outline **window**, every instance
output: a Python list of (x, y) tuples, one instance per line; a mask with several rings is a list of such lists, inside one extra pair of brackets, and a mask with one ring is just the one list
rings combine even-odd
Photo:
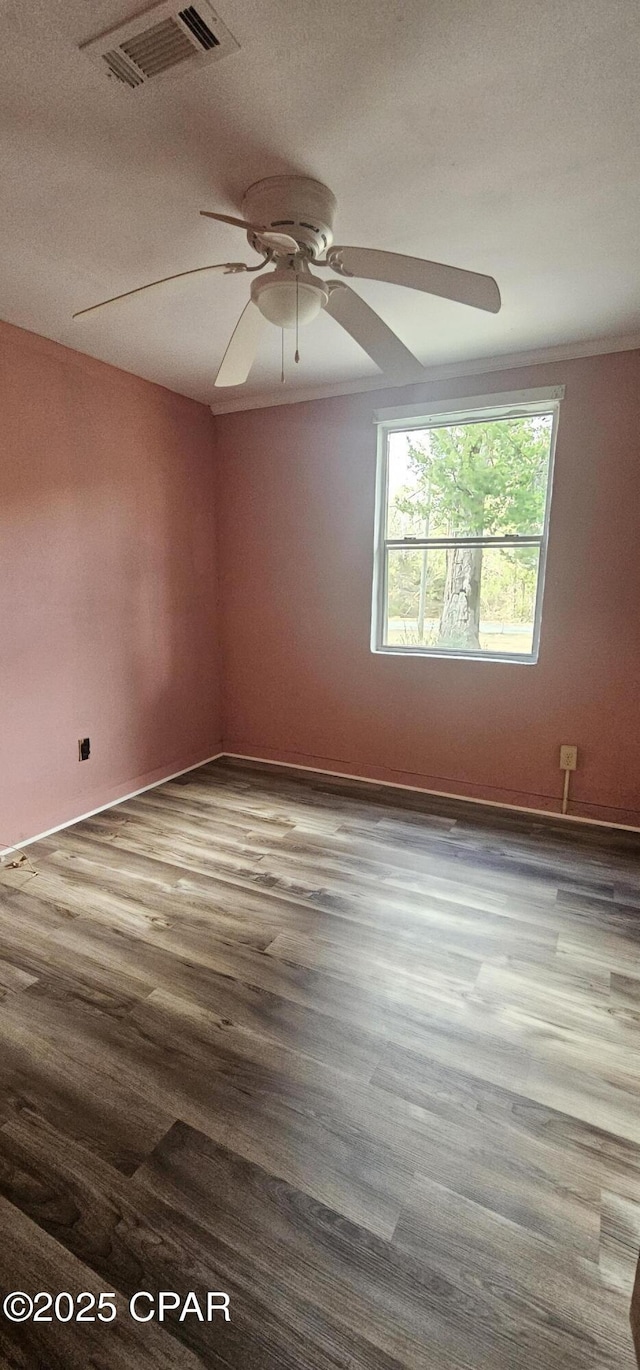
[(538, 653), (554, 443), (562, 388), (457, 402), (460, 406), (443, 412), (408, 409), (378, 413), (379, 445), (372, 649), (385, 652), (536, 662)]

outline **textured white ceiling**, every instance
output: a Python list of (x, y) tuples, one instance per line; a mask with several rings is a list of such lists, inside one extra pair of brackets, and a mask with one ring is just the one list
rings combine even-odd
[[(173, 284), (72, 324), (71, 311), (145, 281), (210, 261), (253, 258), (241, 231), (198, 218), (200, 207), (237, 212), (245, 187), (265, 175), (296, 171), (326, 181), (339, 199), (335, 241), (395, 249), (494, 274), (503, 290), (503, 311), (494, 317), (397, 288), (370, 283), (358, 287), (425, 364), (438, 364), (640, 332), (640, 10), (636, 0), (270, 0), (217, 0), (217, 10), (240, 44), (240, 51), (220, 61), (130, 93), (109, 82), (78, 49), (78, 44), (143, 7), (121, 0), (0, 0), (0, 316), (207, 402), (225, 397), (212, 389), (215, 371), (247, 295), (249, 278), (214, 276)], [(337, 385), (377, 375), (372, 364), (330, 318), (324, 316), (301, 335), (302, 360), (289, 386)], [(279, 389), (280, 335), (269, 330), (246, 389), (247, 398)]]

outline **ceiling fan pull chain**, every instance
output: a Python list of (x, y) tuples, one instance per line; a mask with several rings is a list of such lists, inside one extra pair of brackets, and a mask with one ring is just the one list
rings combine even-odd
[(284, 364), (284, 327), (281, 330), (281, 383), (284, 383), (285, 379)]
[(296, 311), (295, 328), (296, 336), (295, 363), (299, 363), (300, 358), (299, 353), (299, 348), (298, 344), (299, 338), (299, 277), (296, 272)]

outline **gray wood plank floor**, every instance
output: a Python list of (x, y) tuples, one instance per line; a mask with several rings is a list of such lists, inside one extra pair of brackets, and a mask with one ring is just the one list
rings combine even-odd
[[(29, 864), (0, 870), (0, 1291), (117, 1291), (116, 1324), (13, 1324), (0, 1313), (0, 1365), (15, 1367), (213, 1367), (254, 1370), (633, 1370), (629, 1301), (640, 1242), (640, 845), (634, 838), (432, 800), (252, 768), (216, 762), (31, 847)], [(227, 1291), (232, 1320), (134, 1323), (126, 1301), (137, 1290)]]

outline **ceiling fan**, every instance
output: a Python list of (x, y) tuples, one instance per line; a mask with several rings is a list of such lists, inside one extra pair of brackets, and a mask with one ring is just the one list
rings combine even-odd
[[(497, 314), (501, 305), (499, 289), (492, 277), (410, 256), (375, 249), (333, 245), (333, 223), (337, 201), (329, 189), (313, 179), (300, 176), (267, 177), (251, 186), (243, 197), (242, 218), (210, 211), (200, 211), (203, 216), (244, 229), (250, 245), (263, 258), (255, 267), (242, 262), (219, 263), (184, 271), (126, 292), (75, 313), (74, 318), (166, 282), (204, 272), (263, 272), (268, 266), (274, 269), (252, 281), (250, 297), (234, 330), (217, 373), (215, 386), (238, 386), (248, 379), (265, 323), (296, 330), (296, 357), (298, 361), (297, 329), (311, 322), (323, 309), (347, 331), (391, 381), (410, 383), (424, 376), (422, 365), (374, 310), (345, 282), (355, 277), (401, 285)], [(311, 268), (330, 268), (339, 279), (323, 280)]]

